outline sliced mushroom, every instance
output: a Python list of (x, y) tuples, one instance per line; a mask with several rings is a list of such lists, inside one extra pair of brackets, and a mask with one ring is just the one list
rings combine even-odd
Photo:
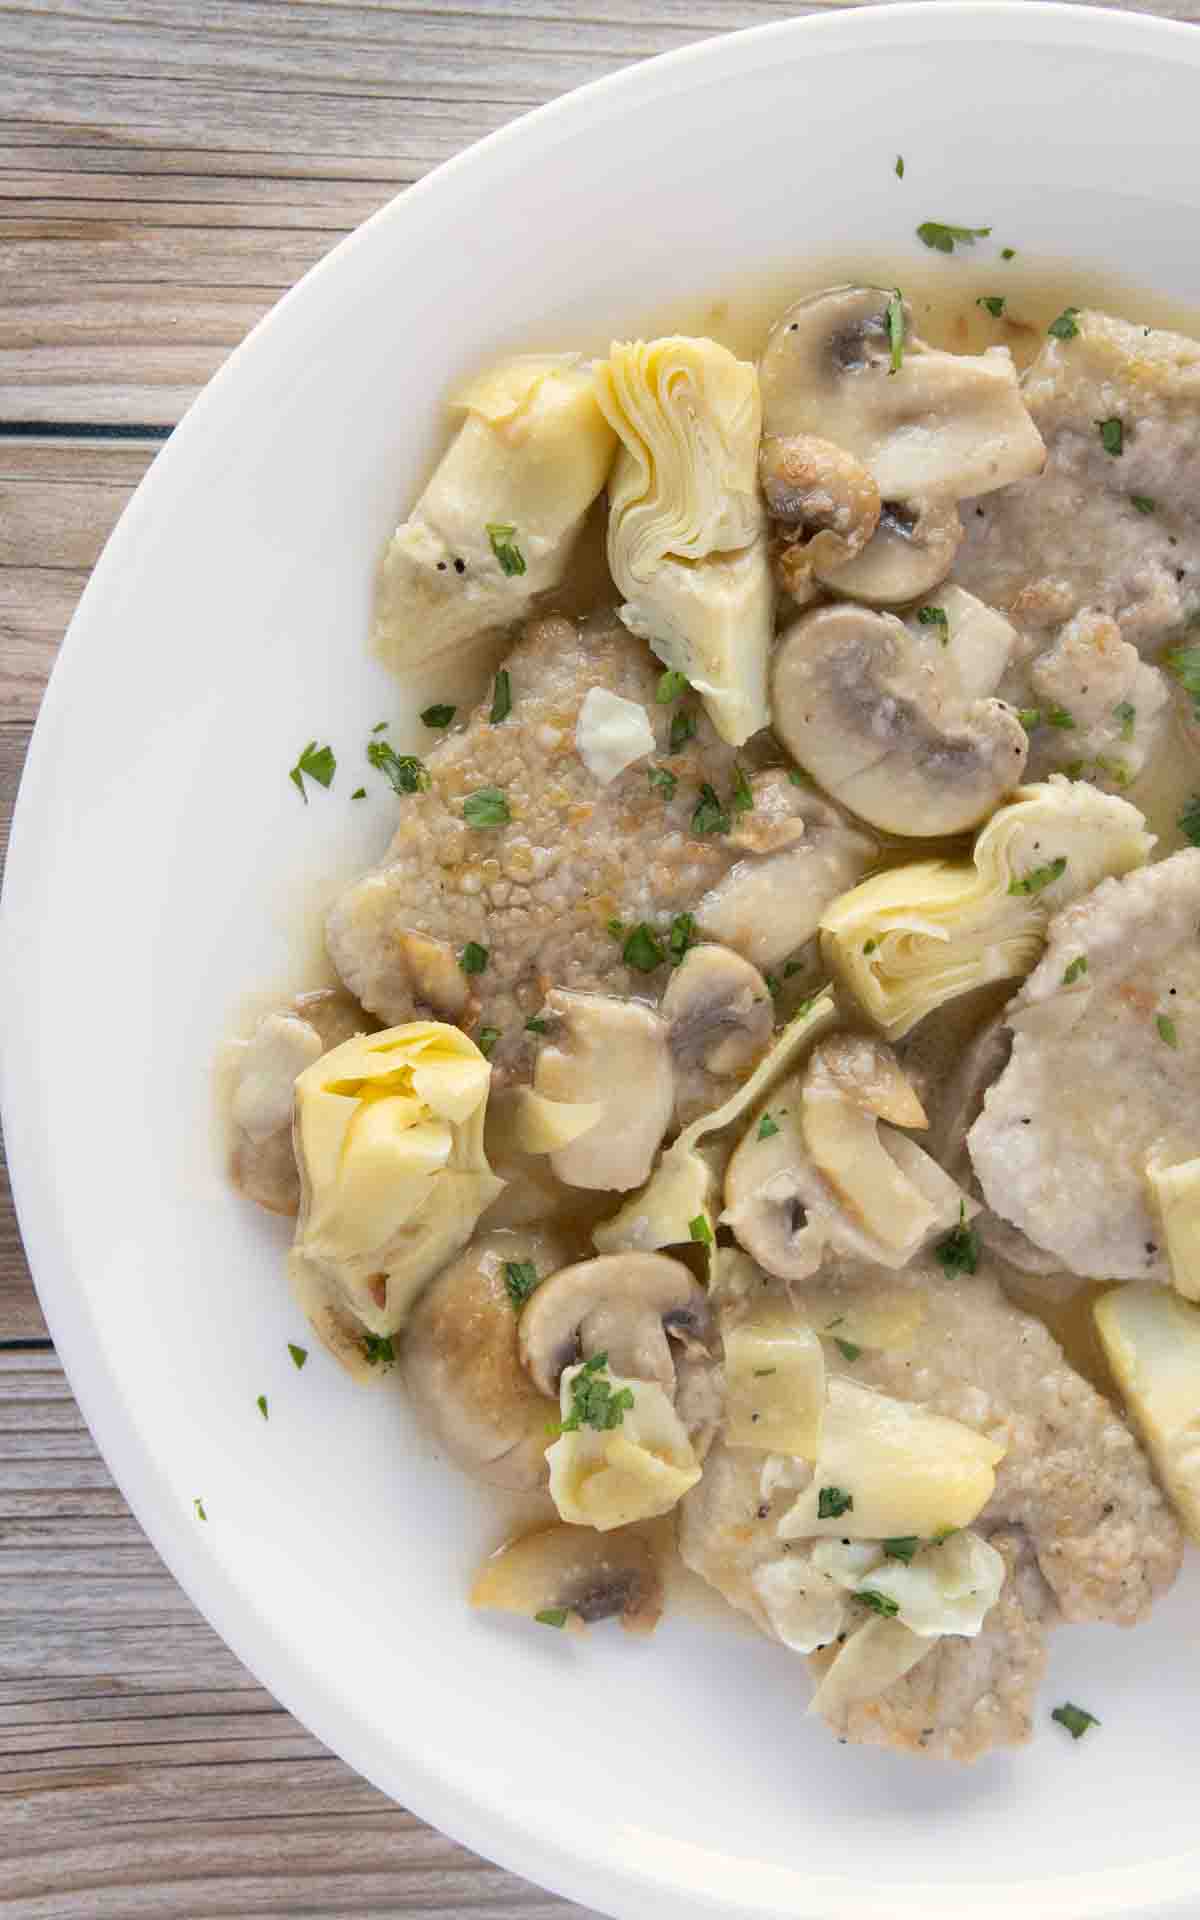
[[(585, 1527), (559, 1524), (531, 1533), (509, 1544), (486, 1561), (476, 1577), (471, 1594), (472, 1607), (512, 1612), (533, 1619), (550, 1614), (543, 1624), (581, 1627), (616, 1615), (627, 1632), (651, 1633), (661, 1616), (663, 1602), (661, 1577), (651, 1547), (636, 1533), (618, 1530), (602, 1534)], [(558, 1614), (568, 1615), (560, 1624)]]
[(556, 1395), (562, 1370), (579, 1359), (607, 1352), (611, 1372), (658, 1383), (673, 1398), (677, 1379), (667, 1335), (691, 1345), (703, 1344), (709, 1337), (710, 1315), (705, 1291), (681, 1262), (656, 1253), (623, 1253), (601, 1256), (565, 1267), (538, 1288), (521, 1314), (519, 1332), (521, 1360), (542, 1394)]
[(1015, 714), (997, 699), (964, 699), (958, 694), (952, 662), (942, 663), (893, 616), (846, 604), (803, 614), (784, 634), (775, 653), (773, 676), (773, 723), (780, 738), (804, 767), (836, 799), (873, 825), (912, 838), (964, 831), (984, 820), (1020, 781), (1028, 754), (1028, 738)]
[(769, 514), (782, 530), (776, 541), (776, 574), (788, 592), (803, 591), (812, 574), (835, 573), (860, 554), (876, 530), (880, 514), (879, 487), (865, 467), (842, 448), (813, 434), (764, 436), (759, 452), (759, 474)]
[[(834, 443), (849, 467), (838, 469), (828, 457), (822, 466), (832, 498), (834, 473), (857, 470), (869, 476), (882, 503), (874, 533), (858, 548), (821, 532), (803, 559), (813, 579), (873, 604), (901, 604), (929, 592), (948, 572), (963, 531), (954, 504), (1041, 471), (1045, 448), (1022, 399), (1012, 358), (1002, 347), (974, 357), (933, 350), (913, 333), (910, 309), (888, 290), (843, 285), (803, 300), (786, 312), (772, 330), (759, 368), (764, 418), (763, 474), (769, 511), (795, 504), (803, 490), (787, 488), (788, 459), (775, 448), (804, 447), (814, 434)], [(808, 584), (791, 548), (783, 547), (776, 565), (784, 584), (803, 603)]]
[(955, 504), (928, 499), (884, 503), (876, 532), (866, 549), (834, 573), (816, 567), (816, 577), (846, 596), (876, 606), (902, 605), (928, 595), (949, 573), (963, 535), (962, 523)]
[(674, 1083), (665, 1022), (653, 1010), (637, 1002), (556, 988), (547, 995), (546, 1006), (555, 1028), (539, 1050), (534, 1077), (535, 1090), (551, 1100), (569, 1103), (603, 1103), (603, 1117), (578, 1139), (549, 1156), (556, 1177), (568, 1185), (589, 1189), (625, 1191), (645, 1182), (674, 1110)]
[(546, 1483), (547, 1424), (556, 1418), (556, 1403), (537, 1390), (521, 1363), (518, 1339), (519, 1294), (526, 1275), (509, 1269), (532, 1267), (543, 1278), (562, 1263), (564, 1244), (541, 1232), (500, 1232), (481, 1234), (425, 1291), (412, 1315), (399, 1356), (406, 1389), (441, 1446), (461, 1467), (491, 1485), (515, 1489), (533, 1488)]
[(754, 966), (726, 947), (704, 943), (690, 949), (668, 983), (659, 1009), (668, 1026), (669, 1043), (675, 1073), (676, 1109), (680, 1125), (722, 1103), (730, 1079), (744, 1076), (760, 1059), (770, 1042), (774, 1023), (773, 1002), (765, 981)]
[(789, 832), (797, 825), (803, 828), (792, 844), (741, 859), (701, 899), (695, 911), (698, 928), (711, 939), (733, 949), (762, 970), (776, 968), (813, 937), (829, 904), (864, 876), (879, 856), (877, 845), (818, 794), (788, 782), (795, 810)]
[(882, 1119), (904, 1127), (925, 1128), (926, 1114), (891, 1051), (873, 1038), (836, 1034), (815, 1049), (802, 1089), (801, 1120), (804, 1139), (815, 1166), (851, 1213), (890, 1248), (916, 1250), (935, 1225), (936, 1210), (901, 1170), (879, 1138), (878, 1122)]

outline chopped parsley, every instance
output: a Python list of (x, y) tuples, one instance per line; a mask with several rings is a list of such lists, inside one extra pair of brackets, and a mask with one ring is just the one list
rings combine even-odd
[(1005, 309), (1006, 301), (1004, 296), (981, 296), (976, 300), (976, 305), (985, 310), (994, 318), (999, 319), (1003, 314)]
[(260, 1394), (256, 1400), (256, 1405), (263, 1419), (267, 1420), (269, 1416), (268, 1411), (268, 1402), (266, 1396)]
[(1063, 975), (1062, 984), (1068, 986), (1073, 985), (1088, 972), (1088, 960), (1086, 955), (1079, 955), (1068, 964)]
[(1124, 701), (1115, 706), (1113, 717), (1120, 722), (1120, 739), (1125, 742), (1131, 742), (1134, 738), (1136, 718), (1136, 707), (1128, 701)]
[(371, 730), (372, 734), (377, 734), (387, 730), (389, 726), (389, 720), (385, 720), (375, 724)]
[(775, 1136), (780, 1132), (778, 1124), (769, 1113), (764, 1113), (761, 1117), (756, 1137), (760, 1142)]
[(303, 777), (307, 776), (327, 790), (332, 782), (336, 767), (336, 761), (332, 748), (327, 744), (319, 749), (315, 738), (303, 749), (288, 776), (300, 793), (304, 803), (308, 805), (308, 798)]
[(504, 1267), (505, 1289), (513, 1308), (519, 1311), (541, 1282), (533, 1261), (506, 1261)]
[(606, 923), (606, 930), (614, 940), (622, 940), (625, 935), (625, 929), (623, 924), (618, 918), (611, 918)]
[(430, 729), (439, 730), (449, 727), (456, 715), (456, 706), (451, 704), (434, 704), (422, 711), (420, 717), (423, 724)]
[(499, 724), (507, 718), (512, 708), (511, 681), (508, 669), (500, 669), (495, 676), (492, 706), (490, 712), (490, 723), (494, 725)]
[(198, 1520), (207, 1522), (207, 1514), (202, 1499), (196, 1496), (193, 1500), (193, 1505), (196, 1516)]
[(1131, 503), (1136, 511), (1140, 514), (1148, 516), (1154, 514), (1156, 510), (1156, 502), (1150, 497), (1133, 493), (1130, 497)]
[(735, 818), (754, 809), (755, 804), (749, 780), (741, 764), (735, 762), (730, 805), (730, 811)]
[(1017, 710), (1017, 717), (1020, 724), (1027, 734), (1037, 729), (1042, 724), (1042, 714), (1040, 709), (1028, 708)]
[(535, 1622), (552, 1628), (561, 1629), (565, 1627), (568, 1616), (568, 1610), (562, 1607), (539, 1610), (534, 1616)]
[(714, 1244), (714, 1238), (710, 1222), (705, 1214), (701, 1213), (693, 1218), (689, 1223), (689, 1234), (691, 1241), (711, 1249)]
[(1200, 794), (1192, 796), (1185, 805), (1178, 819), (1177, 826), (1193, 846), (1200, 846)]
[(1123, 453), (1123, 422), (1116, 416), (1094, 422), (1098, 429), (1102, 446), (1107, 453), (1115, 457), (1120, 457)]
[(699, 799), (691, 817), (691, 829), (698, 837), (717, 833), (726, 834), (730, 829), (730, 816), (723, 807), (715, 790), (709, 783), (701, 783)]
[(896, 157), (894, 170), (897, 178), (903, 179), (905, 172), (905, 163), (902, 155), (897, 155)]
[(886, 310), (886, 320), (890, 351), (890, 373), (894, 375), (900, 371), (902, 365), (906, 334), (903, 301), (900, 289), (895, 289), (890, 295)]
[(992, 230), (990, 226), (977, 228), (972, 228), (928, 220), (917, 227), (917, 235), (928, 248), (947, 254), (953, 254), (956, 244), (966, 246), (973, 245), (976, 239), (989, 236)]
[(1178, 1040), (1176, 1027), (1174, 1021), (1168, 1016), (1160, 1013), (1156, 1018), (1156, 1030), (1160, 1039), (1172, 1049), (1178, 1049)]
[(680, 965), (689, 949), (695, 942), (696, 923), (693, 914), (684, 912), (675, 916), (671, 923), (668, 944), (668, 956), (673, 967)]
[(942, 645), (947, 645), (949, 641), (949, 622), (947, 613), (941, 606), (925, 605), (918, 609), (917, 616), (918, 623), (923, 626), (932, 626), (938, 628)]
[(892, 1597), (873, 1589), (856, 1589), (856, 1596), (862, 1603), (881, 1616), (889, 1618), (894, 1617), (899, 1613), (899, 1602)]
[(1200, 645), (1195, 644), (1174, 649), (1166, 656), (1165, 665), (1187, 693), (1192, 697), (1195, 717), (1200, 720)]
[(784, 979), (790, 979), (796, 974), (804, 971), (808, 963), (803, 957), (793, 956), (787, 960), (784, 967), (783, 974)]
[(965, 1213), (965, 1202), (960, 1202), (960, 1216), (958, 1225), (935, 1247), (935, 1256), (947, 1274), (960, 1273), (974, 1275), (977, 1270), (980, 1248), (978, 1236), (972, 1227), (968, 1225)]
[(1067, 868), (1067, 856), (1060, 856), (1047, 864), (1033, 869), (1020, 879), (1012, 879), (1008, 889), (1009, 895), (1035, 895), (1059, 879)]
[(658, 704), (669, 705), (679, 698), (690, 689), (690, 683), (684, 674), (676, 670), (667, 670), (661, 676), (658, 682), (655, 696)]
[(476, 1043), (485, 1059), (490, 1059), (501, 1036), (501, 1030), (491, 1026), (485, 1026), (480, 1029)]
[(773, 998), (777, 997), (782, 990), (782, 981), (774, 972), (766, 971), (763, 975), (764, 982)]
[(365, 787), (360, 787), (351, 794), (351, 799), (354, 801), (360, 800), (367, 797)]
[(1091, 1726), (1100, 1726), (1099, 1720), (1084, 1709), (1068, 1702), (1052, 1711), (1051, 1719), (1067, 1729), (1074, 1741), (1080, 1739)]
[(1076, 723), (1069, 709), (1058, 706), (1047, 709), (1045, 716), (1048, 725), (1061, 730), (1074, 730)]
[(288, 1351), (297, 1370), (303, 1369), (308, 1357), (308, 1350), (296, 1344), (288, 1342)]
[(636, 925), (625, 939), (623, 947), (623, 959), (626, 965), (640, 972), (648, 973), (662, 964), (665, 957), (663, 948), (653, 928), (648, 923), (642, 922)]
[(878, 943), (874, 938), (867, 940), (864, 944), (862, 950), (864, 957), (869, 956), (877, 950)]
[(853, 1496), (836, 1486), (820, 1487), (818, 1494), (818, 1519), (836, 1518), (853, 1509)]
[(759, 1378), (772, 1377), (777, 1373), (778, 1369), (774, 1367), (768, 1367), (770, 1368), (754, 1369), (752, 1377), (757, 1379)]
[(690, 708), (680, 708), (672, 718), (669, 739), (669, 747), (672, 752), (679, 752), (697, 733), (697, 719), (695, 711)]
[(363, 1337), (363, 1352), (367, 1364), (372, 1366), (380, 1365), (386, 1368), (394, 1364), (395, 1358), (392, 1336), (380, 1336), (367, 1331)]
[(1065, 341), (1075, 338), (1079, 332), (1077, 323), (1079, 311), (1077, 307), (1069, 306), (1048, 326), (1048, 335)]
[(788, 771), (789, 782), (795, 786), (804, 789), (808, 788), (808, 782), (806, 777), (799, 769), (793, 768)]
[(459, 965), (463, 972), (469, 975), (481, 974), (487, 967), (489, 958), (489, 949), (474, 941), (470, 941), (464, 947), (459, 956)]
[(677, 776), (669, 769), (657, 766), (652, 766), (647, 769), (648, 779), (651, 787), (662, 791), (666, 800), (670, 800), (673, 796), (677, 783)]
[(525, 1021), (525, 1030), (543, 1036), (548, 1030), (549, 1025), (548, 1021), (534, 1015)]
[(526, 571), (526, 561), (515, 539), (516, 529), (514, 524), (487, 523), (485, 528), (495, 557), (505, 577), (522, 576)]
[(634, 1407), (634, 1396), (631, 1388), (625, 1387), (614, 1393), (610, 1381), (600, 1377), (608, 1362), (607, 1352), (601, 1352), (585, 1362), (571, 1383), (572, 1408), (568, 1417), (554, 1426), (559, 1434), (579, 1430), (586, 1425), (598, 1431), (611, 1431), (623, 1423), (624, 1413)]
[(1011, 247), (1004, 247), (1001, 252), (1001, 258), (1005, 261), (1009, 261), (1016, 257), (1016, 250)]
[(470, 826), (479, 829), (509, 825), (512, 817), (505, 794), (496, 787), (485, 787), (476, 790), (466, 796), (463, 811), (465, 820)]
[(859, 1345), (835, 1335), (835, 1343), (845, 1360), (849, 1362), (854, 1362), (860, 1357), (862, 1349)]
[(410, 755), (397, 755), (387, 740), (373, 739), (367, 745), (367, 758), (370, 765), (385, 774), (395, 792), (404, 796), (429, 789), (431, 783), (429, 774), (420, 758)]
[(886, 1556), (909, 1565), (920, 1545), (920, 1539), (916, 1536), (902, 1536), (882, 1540), (881, 1545)]

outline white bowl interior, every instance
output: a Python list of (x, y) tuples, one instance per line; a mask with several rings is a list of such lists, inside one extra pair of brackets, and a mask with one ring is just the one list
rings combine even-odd
[[(412, 715), (439, 683), (401, 691), (364, 654), (376, 551), (427, 460), (447, 383), (505, 345), (602, 345), (700, 289), (761, 280), (807, 258), (916, 260), (919, 219), (988, 224), (1027, 261), (1068, 258), (1198, 302), (1197, 39), (1157, 22), (1055, 8), (949, 4), (791, 24), (690, 51), (592, 88), (496, 138), (404, 196), (305, 281), (221, 374), (164, 451), (95, 573), (50, 689), (23, 790), (5, 898), (10, 961), (5, 1110), (23, 1223), (46, 1311), (88, 1419), (144, 1525), (199, 1605), (280, 1697), (361, 1770), (455, 1835), (554, 1888), (619, 1914), (992, 1915), (1021, 1900), (1043, 1917), (1195, 1911), (1200, 1889), (1193, 1780), (1183, 1764), (1199, 1675), (1194, 1568), (1146, 1630), (1060, 1633), (1033, 1748), (962, 1771), (831, 1745), (804, 1717), (806, 1680), (783, 1650), (677, 1618), (644, 1647), (598, 1630), (583, 1645), (466, 1612), (465, 1583), (496, 1529), (487, 1501), (430, 1455), (396, 1392), (357, 1393), (305, 1335), (282, 1276), (284, 1232), (229, 1191), (214, 1142), (209, 1059), (248, 988), (304, 983), (315, 904), (384, 846), (393, 802), (380, 783), (352, 807), (368, 729), (384, 715)], [(342, 764), (334, 790), (302, 808), (285, 772), (311, 736), (333, 740)], [(1046, 1717), (1060, 1699), (1079, 1698), (1105, 1724), (1076, 1747)], [(315, 1348), (302, 1374), (288, 1360), (289, 1338)]]

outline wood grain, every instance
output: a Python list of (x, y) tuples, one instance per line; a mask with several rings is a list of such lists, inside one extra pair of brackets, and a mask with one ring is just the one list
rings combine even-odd
[[(0, 859), (32, 723), (60, 638), (95, 559), (129, 495), (196, 391), (284, 289), (392, 193), (515, 114), (585, 80), (706, 35), (814, 10), (779, 0), (443, 0), (95, 0), (5, 0), (0, 7)], [(199, 1617), (150, 1549), (98, 1456), (45, 1334), (6, 1189), (0, 1183), (0, 1912), (12, 1920), (185, 1920), (274, 1914), (297, 1920), (459, 1919), (473, 1913), (551, 1920), (569, 1908), (447, 1842), (357, 1778), (275, 1704)], [(1200, 0), (1134, 0), (1134, 9), (1192, 17)]]

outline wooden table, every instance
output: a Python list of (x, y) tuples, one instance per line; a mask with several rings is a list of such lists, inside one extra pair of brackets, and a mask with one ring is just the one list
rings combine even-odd
[[(259, 316), (345, 232), (429, 168), (513, 116), (582, 82), (692, 39), (809, 10), (775, 0), (186, 0), (6, 0), (0, 23), (0, 832), (6, 833), (21, 764), (47, 674), (88, 572), (133, 488), (190, 400)], [(32, 1920), (205, 1919), (209, 1916), (451, 1916), (482, 1909), (529, 1919), (569, 1909), (454, 1846), (366, 1785), (275, 1704), (208, 1628), (156, 1558), (97, 1455), (45, 1332), (5, 1187), (0, 1209), (0, 1911)], [(1200, 17), (1200, 0), (1137, 9)]]

